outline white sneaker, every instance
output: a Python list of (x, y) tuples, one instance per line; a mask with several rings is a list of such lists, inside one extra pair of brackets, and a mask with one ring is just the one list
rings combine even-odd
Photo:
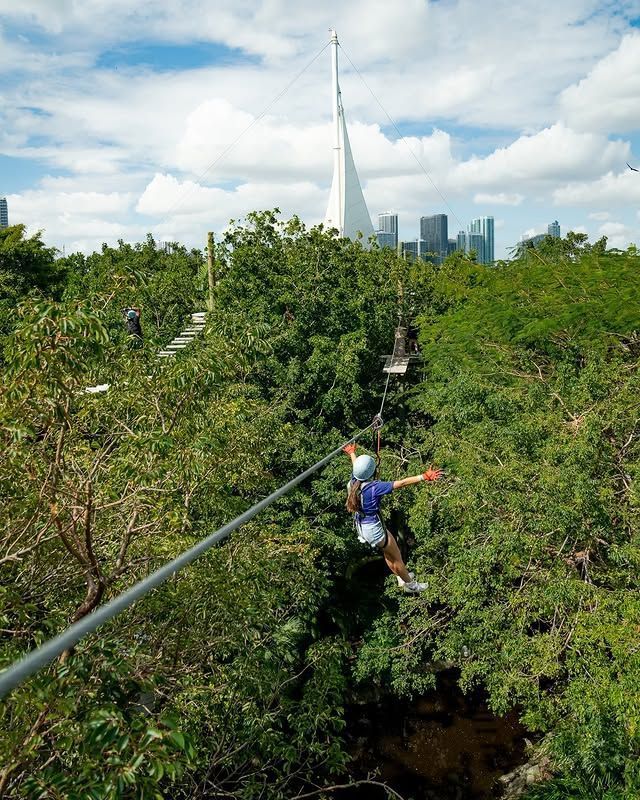
[(421, 583), (414, 580), (410, 582), (404, 584), (404, 589), (405, 593), (409, 593), (416, 594), (425, 591), (428, 587), (428, 583)]
[[(406, 583), (400, 576), (396, 575), (397, 583), (398, 581), (398, 586), (402, 588), (406, 585)], [(415, 580), (415, 574), (412, 572), (408, 572), (411, 581)]]

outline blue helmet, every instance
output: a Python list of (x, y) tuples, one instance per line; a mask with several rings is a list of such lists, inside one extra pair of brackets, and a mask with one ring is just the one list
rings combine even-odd
[(132, 319), (136, 317), (137, 315), (135, 310), (133, 309), (129, 309), (127, 312), (127, 317), (130, 319)]
[(376, 466), (374, 459), (368, 455), (359, 455), (356, 459), (353, 465), (353, 476), (358, 480), (363, 481), (368, 479), (373, 476)]

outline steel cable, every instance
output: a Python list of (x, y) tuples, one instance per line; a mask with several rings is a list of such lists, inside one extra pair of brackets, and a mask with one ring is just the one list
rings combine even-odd
[(0, 674), (0, 699), (6, 695), (33, 674), (75, 645), (85, 636), (128, 608), (141, 598), (224, 539), (259, 513), (320, 469), (341, 452), (345, 445), (356, 441), (374, 426), (373, 422), (319, 461), (262, 500), (179, 556), (84, 618), (73, 624), (58, 635), (10, 666)]

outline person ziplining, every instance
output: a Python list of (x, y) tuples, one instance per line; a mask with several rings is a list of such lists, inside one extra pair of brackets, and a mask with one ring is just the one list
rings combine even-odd
[(421, 474), (390, 482), (373, 479), (376, 468), (376, 461), (369, 455), (356, 456), (356, 443), (350, 443), (343, 448), (343, 452), (350, 456), (352, 464), (352, 476), (348, 483), (346, 507), (353, 515), (358, 538), (375, 550), (381, 550), (389, 569), (396, 575), (399, 585), (408, 593), (418, 594), (427, 588), (427, 584), (415, 581), (415, 575), (407, 570), (395, 538), (383, 523), (380, 513), (381, 498), (398, 489), (424, 481), (436, 481), (443, 475), (441, 470), (432, 468)]

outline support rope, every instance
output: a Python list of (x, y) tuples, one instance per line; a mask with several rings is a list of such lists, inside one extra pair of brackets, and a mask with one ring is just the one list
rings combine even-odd
[(240, 140), (252, 129), (287, 92), (312, 65), (330, 44), (330, 40), (312, 58), (263, 109), (236, 137), (196, 178), (191, 184), (175, 201), (165, 213), (163, 217), (157, 225), (157, 227), (169, 221), (171, 215), (190, 195), (209, 172), (215, 166), (229, 154)]
[[(388, 372), (383, 396), (379, 412), (378, 412), (377, 416), (382, 422), (382, 414), (384, 407), (386, 399), (391, 374), (392, 373)], [(375, 425), (375, 419), (374, 417), (374, 423), (371, 423)]]
[(369, 85), (362, 74), (355, 65), (342, 45), (339, 44), (340, 48), (353, 69), (356, 73), (375, 101), (386, 116), (398, 135), (400, 139), (405, 145), (416, 162), (433, 187), (447, 207), (462, 229), (464, 226), (460, 219), (419, 158), (409, 144), (396, 123)]

